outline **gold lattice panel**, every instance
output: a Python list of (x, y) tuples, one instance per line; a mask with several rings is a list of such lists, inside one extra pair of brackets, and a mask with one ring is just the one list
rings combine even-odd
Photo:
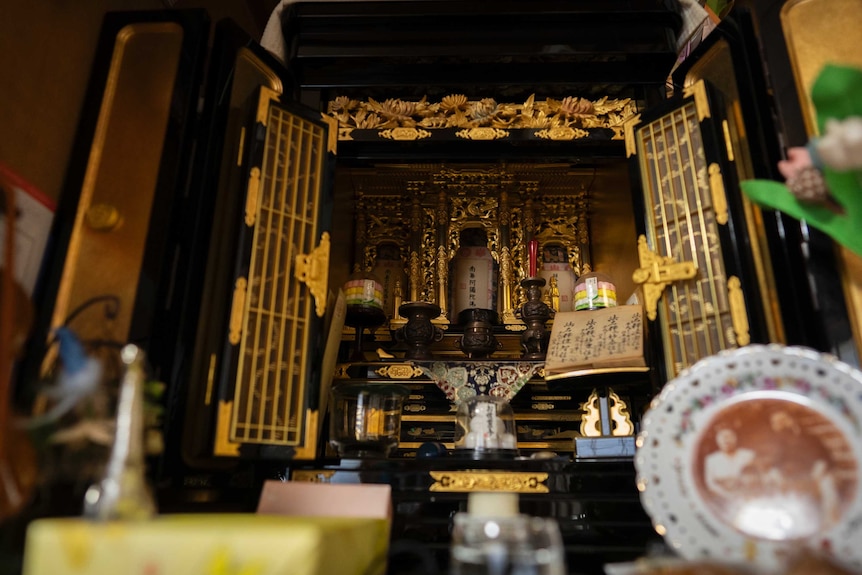
[(307, 326), (315, 304), (308, 291), (293, 275), (297, 255), (312, 252), (318, 232), (319, 192), (321, 177), (321, 158), (325, 153), (326, 129), (272, 105), (266, 116), (266, 134), (263, 159), (258, 175), (253, 168), (245, 212), (245, 233), (249, 237), (248, 276), (243, 295), (234, 299), (242, 302), (241, 331), (234, 339), (238, 341), (238, 362), (234, 385), (234, 406), (231, 427), (231, 441), (289, 446), (298, 445), (303, 440), (306, 373), (310, 331)]
[(670, 283), (659, 301), (660, 316), (667, 339), (665, 353), (669, 361), (669, 369), (676, 373), (701, 358), (737, 345), (730, 308), (728, 279), (719, 239), (718, 228), (726, 213), (713, 194), (711, 175), (716, 175), (717, 165), (706, 160), (697, 102), (690, 100), (685, 105), (637, 129), (637, 137), (643, 170), (648, 220), (648, 240), (653, 251), (660, 256), (676, 262), (693, 262), (698, 270), (694, 279)]

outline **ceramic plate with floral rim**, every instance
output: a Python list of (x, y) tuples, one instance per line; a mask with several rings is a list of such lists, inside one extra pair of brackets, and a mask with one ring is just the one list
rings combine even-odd
[(753, 345), (702, 359), (666, 385), (642, 419), (635, 460), (640, 498), (656, 529), (680, 556), (691, 559), (712, 559), (744, 564), (764, 573), (776, 572), (803, 546), (822, 552), (854, 571), (862, 570), (862, 402), (862, 373), (836, 359), (806, 348)]

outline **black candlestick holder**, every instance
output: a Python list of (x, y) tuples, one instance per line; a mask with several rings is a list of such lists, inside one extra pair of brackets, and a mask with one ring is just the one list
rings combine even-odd
[(549, 306), (542, 301), (542, 289), (547, 281), (541, 277), (528, 277), (519, 282), (526, 292), (527, 300), (520, 308), (521, 318), (526, 326), (526, 330), (522, 333), (521, 342), (523, 353), (522, 358), (532, 360), (543, 360), (546, 355), (551, 332), (546, 329), (545, 324), (552, 317), (553, 312)]

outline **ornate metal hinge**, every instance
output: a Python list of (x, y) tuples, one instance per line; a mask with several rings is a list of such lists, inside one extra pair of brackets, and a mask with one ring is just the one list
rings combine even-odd
[(657, 313), (657, 303), (667, 285), (672, 282), (690, 279), (696, 276), (697, 268), (694, 262), (675, 262), (672, 257), (661, 256), (650, 250), (645, 235), (640, 235), (638, 241), (638, 248), (640, 267), (633, 272), (632, 278), (635, 283), (643, 286), (646, 311), (649, 319), (654, 320)]
[(330, 247), (330, 237), (328, 232), (323, 232), (320, 243), (310, 254), (300, 254), (296, 256), (295, 267), (295, 277), (308, 286), (312, 295), (315, 299), (317, 317), (323, 317), (326, 311), (328, 282)]

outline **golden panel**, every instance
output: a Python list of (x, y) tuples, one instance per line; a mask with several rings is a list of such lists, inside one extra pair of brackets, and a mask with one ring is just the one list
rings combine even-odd
[(478, 491), (493, 492), (537, 493), (549, 493), (548, 487), (544, 484), (548, 478), (548, 474), (539, 472), (503, 472), (476, 470), (466, 471), (431, 471), (430, 475), (435, 481), (428, 490), (436, 492), (474, 492)]
[(811, 88), (825, 63), (844, 64), (862, 68), (862, 51), (859, 47), (859, 32), (862, 28), (862, 3), (858, 0), (790, 0), (781, 8), (781, 20), (800, 100), (805, 117), (808, 134), (813, 135), (817, 134), (816, 112), (811, 101)]
[[(111, 333), (106, 335), (104, 317), (93, 318), (98, 324), (88, 325), (90, 319), (79, 315), (75, 325), (76, 332), (83, 339), (108, 337), (116, 341), (127, 341), (135, 302), (171, 104), (171, 100), (182, 47), (183, 29), (175, 23), (140, 23), (126, 26), (117, 35), (71, 235), (51, 323), (55, 327), (63, 324), (71, 312), (97, 296), (112, 293), (121, 303), (109, 326)], [(109, 218), (97, 217), (93, 227), (86, 225), (87, 216), (103, 210), (99, 206), (107, 207)], [(52, 345), (42, 365), (45, 370), (53, 365), (57, 347)]]

